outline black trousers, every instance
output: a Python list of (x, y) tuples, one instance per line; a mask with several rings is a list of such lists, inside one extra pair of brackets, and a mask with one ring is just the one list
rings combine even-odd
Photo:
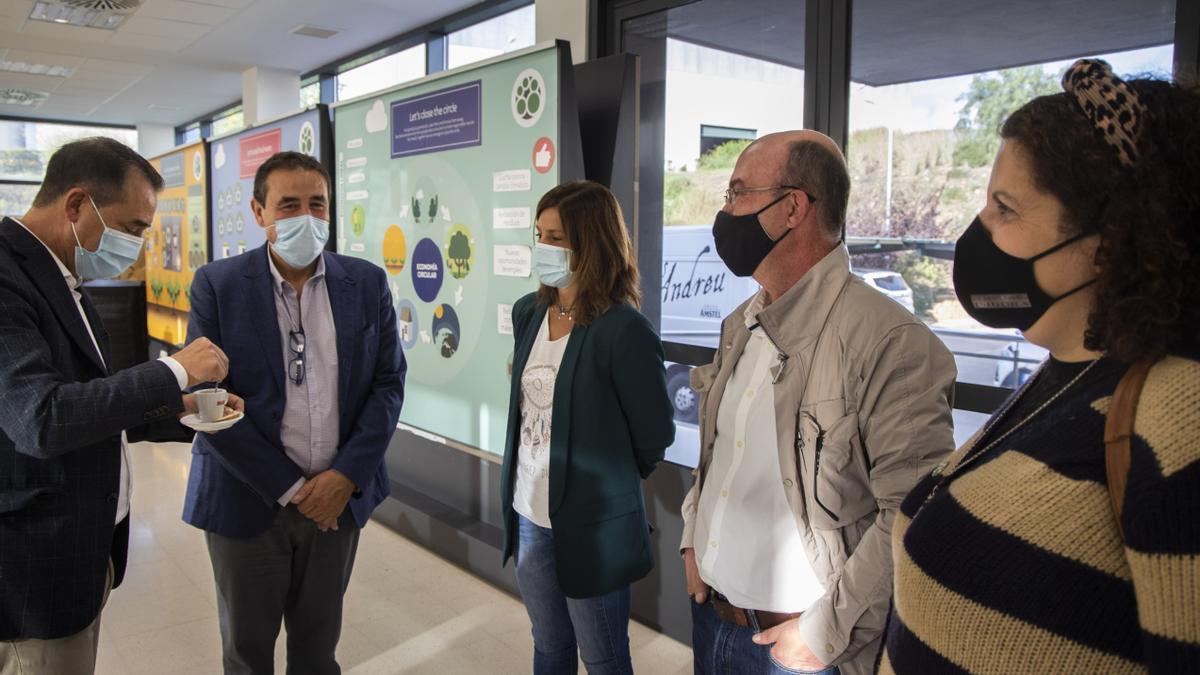
[(291, 675), (335, 675), (342, 672), (334, 657), (341, 630), (343, 597), (352, 571), (360, 532), (348, 507), (339, 518), (337, 531), (320, 532), (314, 522), (303, 516), (293, 504), (283, 509), (269, 529), (254, 537), (237, 539), (206, 532), (206, 540), (215, 575), (225, 675), (273, 675), (275, 645), (282, 621), (287, 627), (287, 673)]

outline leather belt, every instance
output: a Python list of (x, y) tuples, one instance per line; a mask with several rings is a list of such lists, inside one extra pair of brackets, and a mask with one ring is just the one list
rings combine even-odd
[(719, 618), (724, 621), (744, 628), (748, 628), (758, 631), (763, 631), (800, 616), (802, 613), (784, 613), (761, 610), (750, 610), (736, 607), (714, 591), (710, 591), (710, 602)]

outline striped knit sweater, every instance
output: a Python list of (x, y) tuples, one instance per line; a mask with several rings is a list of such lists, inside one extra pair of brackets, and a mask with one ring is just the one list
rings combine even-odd
[[(1153, 367), (1140, 399), (1131, 448), (1132, 460), (1122, 520), (1127, 539), (1123, 546), (1108, 496), (1104, 462), (1103, 430), (1108, 404), (1123, 367), (1081, 381), (1057, 402), (948, 480), (924, 503), (937, 479), (931, 476), (921, 481), (902, 505), (893, 529), (895, 595), (880, 672), (904, 674), (955, 673), (1200, 673), (1200, 361), (1170, 357)], [(951, 457), (950, 471), (963, 455), (970, 442)]]

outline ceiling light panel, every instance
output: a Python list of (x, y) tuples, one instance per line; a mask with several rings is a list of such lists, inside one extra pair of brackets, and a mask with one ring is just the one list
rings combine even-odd
[(49, 94), (46, 92), (27, 90), (8, 88), (10, 89), (0, 89), (0, 103), (8, 105), (23, 105), (27, 106), (36, 105), (44, 101), (48, 98)]
[(73, 74), (73, 69), (60, 65), (51, 65), (39, 63), (30, 63), (23, 61), (12, 61), (0, 59), (0, 71), (46, 76), (51, 77), (69, 77)]

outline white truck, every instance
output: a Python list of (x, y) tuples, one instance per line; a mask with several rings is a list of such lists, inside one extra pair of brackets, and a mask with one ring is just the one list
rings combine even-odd
[[(666, 226), (663, 237), (662, 304), (661, 338), (667, 342), (676, 342), (716, 348), (722, 319), (760, 288), (753, 279), (734, 276), (727, 268), (717, 254), (710, 226), (704, 225)], [(668, 389), (675, 407), (675, 417), (678, 422), (695, 423), (698, 418), (698, 395), (689, 386), (689, 366), (671, 363), (667, 368)], [(870, 285), (907, 308), (910, 312), (914, 309), (912, 292), (899, 274), (887, 270), (856, 269), (852, 271)]]

